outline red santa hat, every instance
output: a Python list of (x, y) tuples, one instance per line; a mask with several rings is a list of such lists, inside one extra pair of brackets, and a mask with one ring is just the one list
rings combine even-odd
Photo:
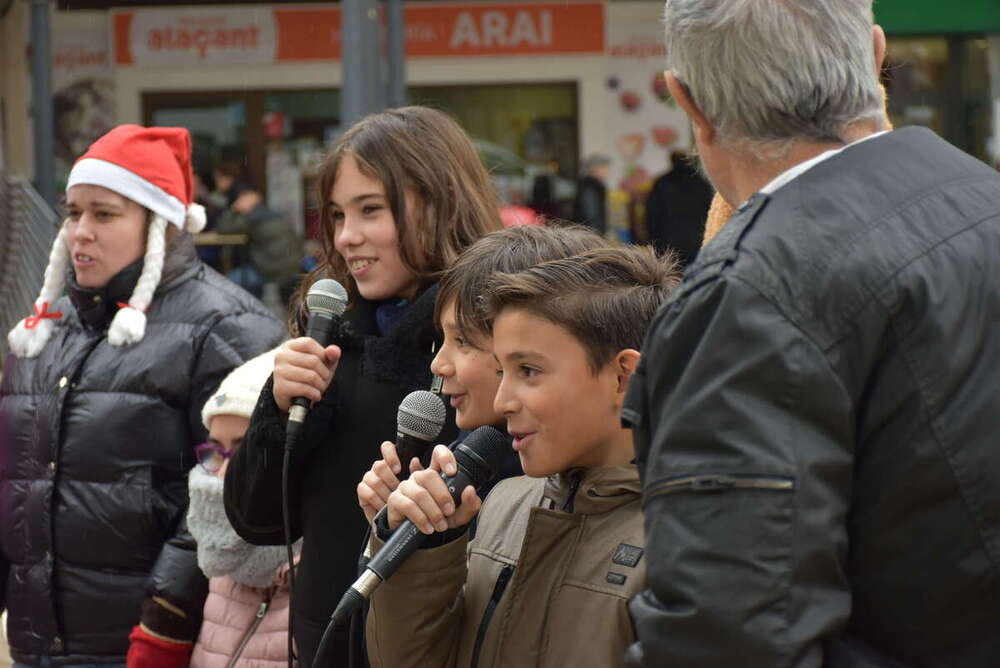
[[(75, 185), (84, 184), (101, 186), (132, 200), (152, 212), (147, 238), (143, 269), (128, 304), (120, 309), (109, 327), (108, 339), (113, 346), (131, 345), (143, 339), (146, 322), (145, 310), (149, 307), (162, 273), (165, 254), (165, 232), (168, 223), (195, 234), (205, 226), (204, 208), (193, 202), (193, 182), (190, 135), (185, 128), (154, 127), (148, 128), (135, 125), (123, 125), (115, 128), (96, 141), (74, 165), (67, 180), (67, 191)], [(48, 311), (62, 293), (69, 256), (64, 226), (57, 236), (51, 252), (41, 292), (34, 306), (35, 314), (19, 322), (8, 335), (11, 351), (22, 357), (36, 357), (45, 346), (61, 313)]]

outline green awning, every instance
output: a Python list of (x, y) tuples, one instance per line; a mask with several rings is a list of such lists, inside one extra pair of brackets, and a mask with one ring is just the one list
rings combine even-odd
[(885, 30), (887, 34), (940, 34), (1000, 32), (1000, 0), (875, 0), (874, 4), (876, 20)]

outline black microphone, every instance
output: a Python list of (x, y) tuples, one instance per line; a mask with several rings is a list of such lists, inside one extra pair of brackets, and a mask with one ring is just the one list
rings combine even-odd
[[(308, 314), (308, 322), (306, 336), (315, 340), (324, 348), (332, 342), (334, 326), (346, 309), (348, 300), (347, 292), (338, 281), (331, 279), (321, 279), (312, 284), (306, 296), (306, 303)], [(288, 419), (291, 424), (299, 425), (303, 422), (310, 407), (310, 400), (303, 397), (297, 397), (292, 400)]]
[[(426, 467), (430, 447), (440, 434), (446, 419), (446, 409), (440, 396), (432, 392), (419, 390), (409, 393), (400, 403), (397, 414), (397, 430), (395, 446), (401, 465), (398, 479), (403, 480), (409, 476), (409, 463), (414, 456), (421, 460), (422, 465)], [(359, 572), (363, 572), (367, 566), (371, 556), (366, 547), (359, 559)], [(388, 510), (388, 506), (383, 506), (373, 520), (373, 524), (383, 521)], [(364, 539), (367, 545), (369, 535)]]
[(446, 409), (441, 397), (428, 391), (419, 390), (410, 393), (400, 403), (397, 414), (397, 430), (395, 446), (401, 465), (401, 478), (408, 474), (408, 465), (414, 456), (423, 460), (428, 449), (439, 436), (446, 420)]
[[(379, 551), (372, 558), (364, 572), (347, 591), (338, 604), (332, 618), (334, 625), (340, 625), (348, 619), (353, 611), (363, 604), (377, 587), (397, 570), (401, 563), (421, 545), (428, 536), (420, 532), (411, 521), (405, 520), (394, 532)], [(453, 477), (441, 474), (456, 505), (460, 503), (462, 491), (470, 484), (478, 488), (492, 480), (501, 466), (510, 446), (503, 433), (491, 426), (481, 426), (454, 449), (458, 471)]]
[[(400, 404), (397, 414), (397, 432), (395, 445), (400, 464), (399, 481), (409, 476), (409, 463), (413, 457), (419, 458), (423, 466), (427, 466), (426, 456), (430, 447), (440, 434), (446, 419), (446, 409), (440, 396), (429, 391), (418, 390), (407, 395)], [(372, 523), (382, 520), (387, 512), (387, 506), (382, 506)], [(367, 566), (367, 552), (363, 557), (359, 570)]]

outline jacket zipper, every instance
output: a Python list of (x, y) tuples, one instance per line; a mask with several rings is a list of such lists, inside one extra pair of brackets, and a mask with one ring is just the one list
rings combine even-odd
[(775, 476), (710, 474), (675, 477), (655, 484), (645, 493), (646, 500), (665, 495), (686, 492), (722, 492), (734, 489), (757, 489), (775, 491), (793, 491), (795, 487), (794, 479), (787, 477)]
[(583, 470), (575, 470), (570, 472), (570, 489), (566, 500), (563, 505), (562, 512), (573, 513), (575, 502), (575, 497), (581, 484), (583, 477)]
[(227, 668), (233, 668), (253, 635), (261, 624), (271, 602), (272, 592), (269, 592), (266, 598), (259, 606), (254, 620), (242, 638), (236, 650), (227, 665)]
[(515, 569), (513, 565), (508, 564), (503, 567), (496, 581), (491, 597), (485, 610), (476, 636), (470, 668), (477, 668), (482, 647), (491, 618), (502, 597)]

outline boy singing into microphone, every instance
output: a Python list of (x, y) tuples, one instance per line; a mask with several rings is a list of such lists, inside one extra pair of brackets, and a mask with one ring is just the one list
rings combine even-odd
[[(619, 414), (648, 322), (679, 278), (671, 262), (642, 247), (597, 249), (492, 278), (483, 295), (484, 316), (492, 323), (492, 349), (501, 376), (492, 407), (504, 417), (526, 476), (503, 481), (493, 490), (479, 515), (476, 537), (470, 542), (467, 533), (441, 546), (416, 551), (372, 596), (367, 631), (372, 666), (559, 666), (622, 666), (624, 651), (634, 639), (626, 603), (644, 585), (643, 537), (640, 488), (630, 432), (621, 427)], [(455, 458), (445, 446), (435, 448), (431, 470), (416, 472), (389, 496), (387, 522), (391, 531), (407, 518), (425, 533), (466, 526), (481, 508), (474, 488), (466, 488), (456, 509), (439, 473), (455, 474)]]
[[(542, 262), (564, 258), (582, 252), (608, 246), (608, 242), (591, 229), (583, 226), (545, 227), (524, 226), (504, 229), (487, 235), (465, 250), (440, 279), (435, 307), (435, 321), (443, 336), (443, 342), (431, 364), (431, 371), (443, 380), (441, 392), (446, 395), (455, 411), (455, 424), (465, 433), (486, 425), (503, 427), (506, 417), (494, 410), (494, 400), (499, 381), (496, 362), (492, 353), (492, 321), (485, 317), (478, 303), (489, 279), (496, 274), (522, 271)], [(357, 489), (359, 504), (370, 522), (385, 505), (390, 493), (400, 484), (397, 476), (405, 465), (415, 471), (421, 468), (418, 461), (400, 462), (394, 443), (387, 441), (381, 445), (382, 458), (366, 473)], [(498, 477), (505, 478), (523, 473), (514, 452)]]

